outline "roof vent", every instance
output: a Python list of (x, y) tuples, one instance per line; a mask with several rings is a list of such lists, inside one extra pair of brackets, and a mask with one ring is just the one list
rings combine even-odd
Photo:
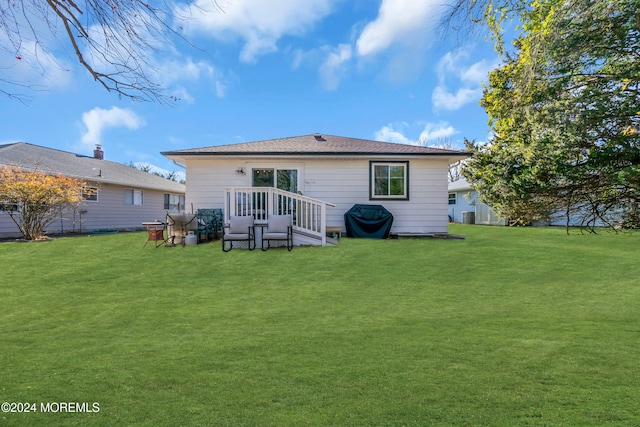
[(318, 133), (317, 133), (315, 134), (314, 135), (314, 139), (315, 137), (316, 141), (326, 141), (322, 135)]
[(100, 144), (96, 144), (96, 148), (94, 150), (94, 158), (96, 159), (103, 160), (104, 158), (104, 152)]

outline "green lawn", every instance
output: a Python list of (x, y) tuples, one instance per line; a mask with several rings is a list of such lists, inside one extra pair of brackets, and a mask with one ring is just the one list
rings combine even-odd
[[(391, 240), (343, 239), (338, 247), (221, 252), (219, 243), (170, 248), (147, 246), (145, 233), (63, 238), (37, 243), (0, 242), (0, 402), (36, 402), (37, 413), (0, 413), (0, 425), (300, 426), (640, 426), (640, 234), (565, 235), (562, 229), (507, 228), (457, 225), (449, 231), (467, 236), (465, 240)], [(41, 412), (41, 403), (98, 402), (99, 413)]]

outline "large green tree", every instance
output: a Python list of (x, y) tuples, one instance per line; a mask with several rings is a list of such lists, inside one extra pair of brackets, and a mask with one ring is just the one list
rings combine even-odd
[[(547, 217), (552, 213), (561, 211), (585, 226), (592, 227), (597, 224), (614, 225), (612, 219), (624, 214), (627, 224), (637, 225), (640, 196), (640, 0), (538, 0), (518, 10), (517, 17), (521, 21), (520, 34), (514, 43), (515, 51), (507, 54), (503, 65), (491, 73), (482, 101), (487, 112), (494, 135), (488, 144), (467, 143), (474, 155), (463, 172), (479, 191), (483, 199), (505, 217), (526, 222)], [(493, 15), (494, 32), (500, 21), (494, 8), (485, 8), (485, 13)]]

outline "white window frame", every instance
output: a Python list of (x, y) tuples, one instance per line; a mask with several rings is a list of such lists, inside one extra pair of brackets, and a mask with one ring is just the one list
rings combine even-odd
[(448, 193), (448, 205), (456, 205), (457, 203), (457, 193)]
[[(172, 193), (164, 193), (164, 199), (163, 201), (165, 210), (176, 211), (180, 212), (180, 211), (184, 212), (185, 208), (185, 196), (180, 194)], [(166, 202), (168, 198), (168, 203)], [(176, 202), (177, 199), (177, 204)]]
[[(133, 189), (124, 189), (124, 204), (128, 206), (143, 206), (144, 202), (144, 194), (143, 190)], [(130, 193), (130, 201), (128, 196)]]
[[(369, 188), (370, 186), (369, 197), (370, 200), (409, 200), (409, 161), (370, 161), (369, 176)], [(403, 177), (404, 185), (403, 194), (396, 195), (386, 194), (388, 195), (375, 194), (376, 189), (375, 180), (375, 170), (376, 166), (385, 166), (392, 167), (403, 166)], [(392, 178), (389, 171), (388, 179), (391, 180)], [(388, 185), (388, 189), (391, 190), (391, 185)]]
[(248, 180), (247, 181), (249, 186), (253, 186), (253, 176), (254, 170), (271, 169), (274, 171), (274, 179), (273, 188), (277, 188), (277, 178), (279, 170), (297, 170), (297, 193), (304, 193), (304, 165), (297, 163), (276, 163), (278, 164), (257, 162), (255, 163), (248, 163), (244, 166), (247, 171)]
[[(84, 186), (81, 191), (81, 196), (83, 201), (85, 202), (89, 202), (94, 203), (99, 201), (98, 198), (99, 193), (98, 188), (99, 187), (93, 186)], [(86, 190), (92, 191), (91, 192), (91, 194), (88, 194)]]

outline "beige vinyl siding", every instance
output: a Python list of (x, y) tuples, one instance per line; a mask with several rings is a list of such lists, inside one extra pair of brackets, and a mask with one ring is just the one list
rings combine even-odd
[[(437, 157), (425, 159), (396, 156), (374, 159), (364, 157), (356, 159), (333, 158), (329, 159), (287, 158), (273, 159), (251, 159), (236, 157), (205, 159), (190, 159), (187, 163), (187, 210), (202, 208), (222, 208), (224, 188), (233, 187), (251, 186), (251, 168), (270, 168), (301, 169), (298, 179), (300, 191), (306, 196), (332, 203), (337, 206), (327, 208), (327, 225), (344, 225), (344, 213), (355, 204), (381, 204), (395, 216), (392, 232), (410, 232), (433, 233), (447, 232), (448, 224), (448, 198), (447, 178), (448, 162)], [(409, 161), (409, 200), (369, 200), (369, 160), (392, 161)], [(244, 168), (245, 176), (235, 173), (238, 168)]]
[(8, 213), (0, 210), (0, 238), (9, 237), (18, 237), (19, 235), (18, 230), (15, 224), (11, 219)]
[[(154, 190), (105, 184), (101, 184), (98, 189), (98, 202), (84, 201), (80, 210), (83, 211), (82, 215), (70, 211), (63, 214), (61, 219), (55, 221), (46, 228), (46, 233), (73, 232), (88, 231), (103, 229), (130, 230), (143, 229), (142, 222), (158, 220), (164, 221), (166, 217), (166, 211), (164, 207), (164, 195), (167, 191)], [(6, 212), (1, 212), (0, 217), (0, 238), (21, 236), (18, 229)], [(143, 191), (143, 206), (125, 205), (124, 200), (124, 189), (135, 189)]]
[(244, 162), (231, 160), (203, 160), (197, 159), (188, 161), (186, 172), (186, 177), (187, 187), (185, 205), (186, 210), (190, 212), (192, 204), (194, 211), (201, 208), (223, 208), (224, 189), (228, 187), (239, 186), (251, 186), (251, 180), (250, 173), (245, 170), (245, 175), (239, 175), (235, 173), (235, 170), (242, 166)]
[(452, 191), (448, 192), (456, 194), (456, 204), (448, 206), (448, 210), (449, 214), (454, 222), (462, 223), (462, 212), (468, 211), (475, 212), (475, 211), (478, 195), (476, 191), (466, 190), (460, 190), (456, 191)]
[[(91, 230), (105, 228), (122, 229), (142, 227), (142, 222), (158, 220), (165, 220), (166, 212), (164, 208), (164, 191), (109, 185), (102, 185), (99, 190), (98, 197), (98, 202), (84, 202), (82, 209), (87, 211), (83, 216), (83, 229)], [(124, 189), (143, 190), (143, 205), (125, 205)]]
[[(409, 159), (409, 200), (369, 200), (369, 159), (364, 160), (351, 160), (327, 162), (307, 162), (307, 173), (305, 177), (307, 191), (306, 195), (336, 204), (336, 208), (328, 209), (328, 225), (344, 224), (344, 213), (355, 204), (378, 204), (383, 206), (395, 216), (392, 232), (446, 232), (448, 227), (447, 204), (447, 173), (448, 165), (445, 161), (414, 159)], [(384, 160), (401, 160), (386, 157)]]

